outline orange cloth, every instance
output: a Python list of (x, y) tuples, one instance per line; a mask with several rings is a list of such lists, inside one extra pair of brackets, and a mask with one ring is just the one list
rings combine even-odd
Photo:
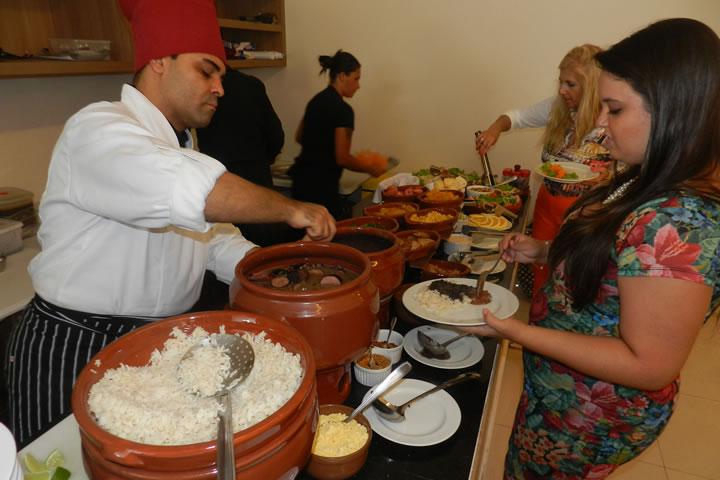
[[(580, 197), (576, 196), (568, 196), (552, 195), (543, 184), (540, 186), (534, 210), (532, 226), (532, 237), (536, 239), (546, 241), (552, 241), (557, 235), (564, 219), (565, 213), (574, 203)], [(533, 270), (534, 276), (532, 293), (534, 298), (535, 293), (543, 286), (549, 277), (550, 271), (548, 265), (542, 264), (533, 264)]]

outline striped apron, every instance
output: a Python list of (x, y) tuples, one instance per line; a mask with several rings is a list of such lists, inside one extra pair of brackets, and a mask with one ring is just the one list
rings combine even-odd
[(99, 315), (71, 310), (56, 306), (36, 295), (26, 309), (22, 318), (13, 328), (10, 335), (5, 361), (10, 427), (20, 450), (25, 446), (67, 416), (71, 411), (70, 401), (74, 381), (88, 361), (105, 346), (122, 335), (159, 318), (145, 317)]

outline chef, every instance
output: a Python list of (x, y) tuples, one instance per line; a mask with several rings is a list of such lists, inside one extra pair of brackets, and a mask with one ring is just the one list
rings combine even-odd
[(220, 223), (284, 222), (295, 228), (305, 229), (306, 237), (315, 240), (331, 239), (335, 231), (334, 220), (323, 206), (294, 201), (228, 173), (220, 162), (193, 150), (188, 128), (207, 126), (223, 93), (221, 80), (225, 72), (225, 57), (213, 0), (120, 0), (121, 8), (131, 24), (135, 49), (135, 76), (132, 85), (123, 85), (119, 102), (97, 102), (82, 109), (68, 120), (54, 148), (49, 168), (48, 182), (39, 207), (41, 226), (38, 234), (41, 250), (28, 267), (36, 295), (11, 334), (6, 362), (11, 428), (21, 448), (68, 414), (73, 381), (90, 358), (108, 343), (146, 322), (185, 312), (197, 301), (206, 267), (227, 283), (232, 279), (234, 266), (255, 245), (245, 239), (236, 227), (214, 225)]

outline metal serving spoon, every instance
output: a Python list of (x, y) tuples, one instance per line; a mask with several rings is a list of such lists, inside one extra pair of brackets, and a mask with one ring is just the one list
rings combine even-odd
[(236, 476), (233, 439), (232, 412), (232, 403), (229, 395), (230, 391), (242, 383), (250, 373), (254, 365), (255, 358), (253, 349), (249, 342), (237, 335), (223, 334), (216, 334), (202, 340), (188, 350), (181, 359), (180, 363), (189, 359), (200, 349), (204, 348), (223, 347), (229, 359), (230, 365), (229, 372), (223, 380), (218, 391), (206, 396), (219, 398), (222, 404), (222, 408), (219, 414), (217, 440), (217, 480), (235, 480)]
[(471, 333), (464, 333), (456, 336), (442, 343), (434, 339), (420, 330), (417, 330), (417, 337), (420, 344), (423, 347), (420, 353), (423, 355), (431, 358), (446, 359), (451, 358), (447, 348), (448, 345), (462, 338), (474, 335)]
[(395, 422), (400, 422), (405, 420), (404, 412), (411, 404), (435, 392), (465, 381), (472, 380), (481, 380), (481, 374), (473, 372), (466, 372), (443, 383), (412, 398), (399, 406), (394, 405), (381, 396), (371, 403), (376, 412), (385, 419)]
[(358, 414), (364, 410), (388, 389), (410, 372), (412, 366), (409, 362), (405, 361), (396, 368), (383, 380), (380, 383), (369, 390), (367, 398), (356, 408), (353, 411), (343, 422), (349, 422)]

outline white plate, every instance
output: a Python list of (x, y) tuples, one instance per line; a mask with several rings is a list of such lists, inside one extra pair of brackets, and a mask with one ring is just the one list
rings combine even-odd
[(417, 331), (420, 330), (432, 338), (441, 343), (450, 339), (461, 333), (448, 328), (441, 328), (429, 326), (420, 326), (409, 331), (405, 336), (403, 343), (403, 348), (409, 356), (421, 363), (431, 366), (443, 369), (459, 369), (468, 367), (474, 365), (482, 359), (484, 354), (484, 346), (478, 337), (464, 337), (452, 343), (447, 347), (450, 358), (446, 359), (429, 358), (422, 355), (421, 351), (422, 347), (418, 339)]
[(499, 244), (503, 237), (497, 237), (487, 236), (479, 239), (480, 240), (474, 241), (471, 245), (471, 247), (484, 250), (492, 250), (497, 251), (499, 248)]
[[(412, 446), (424, 446), (435, 445), (448, 439), (456, 432), (459, 427), (461, 419), (461, 412), (457, 403), (451, 395), (443, 389), (419, 400), (405, 410), (405, 420), (401, 422), (392, 422), (379, 416), (372, 406), (366, 409), (363, 413), (369, 422), (373, 431), (383, 437), (396, 443)], [(394, 405), (399, 405), (424, 392), (434, 387), (431, 383), (414, 379), (403, 379), (394, 386), (383, 396)]]
[(8, 428), (4, 424), (0, 423), (0, 480), (14, 480), (22, 477), (18, 475), (19, 462), (17, 460), (16, 447), (14, 439)]
[[(486, 282), (485, 289), (493, 296), (490, 303), (483, 305), (466, 304), (440, 312), (430, 311), (419, 303), (416, 298), (418, 293), (425, 291), (434, 280), (429, 280), (412, 286), (405, 291), (402, 298), (403, 304), (410, 312), (422, 318), (438, 323), (450, 325), (468, 326), (485, 325), (482, 310), (487, 307), (493, 314), (500, 318), (505, 318), (514, 314), (519, 306), (519, 300), (512, 292), (496, 284)], [(443, 279), (458, 284), (476, 286), (476, 278), (447, 278)]]
[[(597, 172), (593, 172), (591, 168), (584, 164), (573, 162), (546, 162), (548, 163), (538, 165), (533, 171), (546, 179), (560, 183), (578, 183), (595, 178), (600, 174)], [(560, 164), (565, 171), (577, 174), (578, 179), (561, 179), (549, 176), (542, 171), (542, 166), (549, 163), (550, 164)]]
[[(488, 255), (484, 254), (464, 254), (460, 260), (461, 263), (470, 267), (471, 273), (477, 275), (491, 268), (497, 259), (497, 255), (491, 256), (487, 259)], [(495, 274), (503, 272), (507, 266), (506, 261), (500, 260), (490, 274)]]

